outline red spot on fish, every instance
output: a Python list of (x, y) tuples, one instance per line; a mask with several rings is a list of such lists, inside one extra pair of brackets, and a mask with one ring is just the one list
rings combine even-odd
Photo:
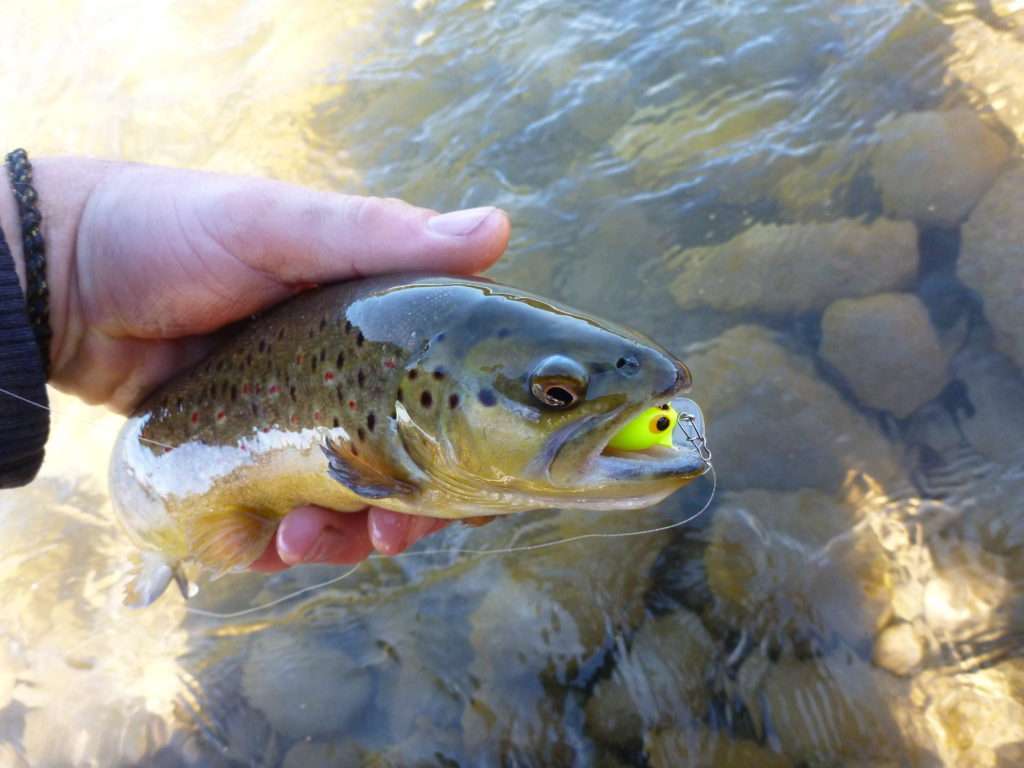
[(333, 373), (329, 371), (324, 373), (324, 380), (325, 382), (329, 382), (333, 381), (335, 377), (334, 373)]
[(297, 365), (301, 365), (303, 361), (304, 357), (303, 354), (299, 353), (298, 355), (297, 353), (295, 360)]
[(313, 416), (314, 420), (314, 421), (318, 422), (321, 421), (322, 416), (320, 411), (315, 411)]
[(356, 410), (357, 406), (357, 404), (355, 400), (348, 400), (348, 405), (351, 410)]
[(224, 410), (221, 410), (217, 412), (216, 417), (217, 421), (224, 421), (226, 415)]
[(384, 367), (388, 369), (394, 369), (396, 366), (396, 361), (391, 358), (386, 358), (383, 362)]
[(248, 383), (244, 383), (242, 387), (242, 393), (246, 395), (252, 394), (251, 393), (251, 385)]
[(262, 392), (262, 385), (258, 384), (256, 384), (254, 388), (255, 392), (258, 394)]
[(299, 421), (297, 414), (292, 414), (290, 420), (293, 425), (297, 425)]
[(280, 391), (280, 386), (276, 385), (271, 385), (268, 389), (268, 395), (277, 395)]
[(199, 413), (195, 410), (191, 415), (191, 422), (194, 424), (198, 423), (199, 419)]

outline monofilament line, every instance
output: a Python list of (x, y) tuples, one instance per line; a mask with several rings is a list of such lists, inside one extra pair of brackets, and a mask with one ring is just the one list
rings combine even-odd
[[(413, 557), (423, 557), (443, 555), (460, 555), (473, 556), (498, 555), (527, 552), (584, 540), (597, 539), (609, 539), (656, 534), (680, 527), (698, 518), (710, 507), (717, 489), (717, 475), (713, 466), (709, 462), (708, 469), (712, 479), (712, 489), (706, 502), (697, 512), (681, 520), (653, 528), (621, 532), (592, 532), (535, 544), (487, 549), (468, 549), (464, 548), (448, 549), (418, 550), (406, 552), (391, 556), (383, 555), (371, 555), (369, 559), (391, 559)], [(224, 613), (194, 608), (186, 606), (186, 612), (208, 618), (227, 619), (239, 618), (266, 610), (306, 593), (331, 586), (347, 578), (356, 572), (360, 567), (361, 562), (340, 575), (319, 583), (305, 587), (264, 604), (237, 611)]]

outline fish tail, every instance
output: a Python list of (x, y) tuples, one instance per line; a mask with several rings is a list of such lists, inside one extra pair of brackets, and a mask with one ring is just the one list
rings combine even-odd
[(132, 578), (125, 586), (123, 605), (134, 608), (141, 608), (149, 605), (162, 595), (172, 580), (176, 583), (183, 596), (187, 599), (193, 593), (180, 561), (172, 562), (158, 552), (144, 550), (141, 554), (136, 564)]

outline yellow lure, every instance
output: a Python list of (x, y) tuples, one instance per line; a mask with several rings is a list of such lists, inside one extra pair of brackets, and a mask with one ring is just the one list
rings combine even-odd
[(607, 444), (611, 448), (624, 451), (641, 451), (656, 445), (673, 446), (672, 433), (678, 422), (678, 414), (671, 405), (666, 404), (661, 406), (649, 408), (624, 426)]

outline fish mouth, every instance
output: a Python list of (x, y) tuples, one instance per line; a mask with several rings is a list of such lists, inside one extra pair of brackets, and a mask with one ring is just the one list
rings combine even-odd
[[(633, 410), (629, 416), (623, 417), (622, 413), (609, 413), (595, 429), (607, 428), (608, 435), (591, 455), (591, 468), (597, 475), (614, 482), (639, 482), (672, 478), (686, 480), (700, 476), (710, 469), (711, 454), (707, 444), (703, 413), (697, 403), (687, 397), (677, 396), (653, 401)], [(619, 450), (609, 446), (618, 428), (648, 408), (662, 405), (668, 402), (679, 414), (679, 421), (673, 430), (671, 447), (657, 444), (641, 450)]]

